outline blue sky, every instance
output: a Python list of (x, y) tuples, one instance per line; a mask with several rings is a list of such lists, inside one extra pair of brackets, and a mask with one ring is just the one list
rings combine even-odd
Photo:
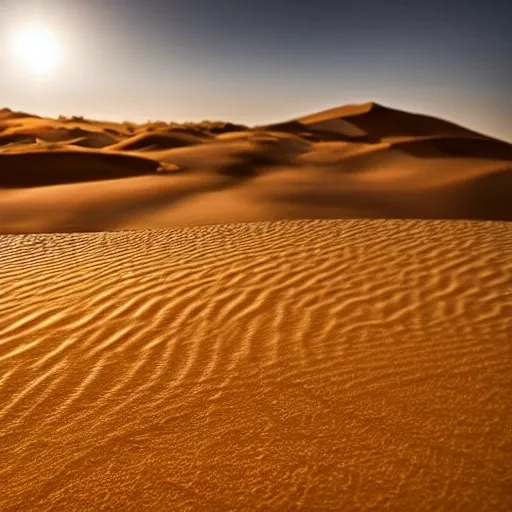
[(50, 26), (65, 48), (62, 64), (46, 80), (36, 80), (10, 56), (8, 40), (0, 41), (5, 50), (0, 57), (0, 104), (42, 115), (74, 114), (109, 119), (143, 121), (150, 119), (184, 120), (220, 119), (253, 124), (276, 121), (347, 103), (377, 101), (397, 108), (436, 115), (512, 142), (512, 37), (507, 31), (508, 7), (505, 1), (469, 1), (459, 3), (437, 0), (404, 2), (373, 0), (345, 2), (341, 0), (122, 0), (0, 0), (0, 40), (28, 21)]

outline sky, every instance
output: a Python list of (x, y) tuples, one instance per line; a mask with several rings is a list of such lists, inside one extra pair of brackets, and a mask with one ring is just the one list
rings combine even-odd
[[(45, 116), (78, 115), (101, 119), (142, 122), (147, 120), (182, 121), (221, 120), (251, 124), (281, 121), (340, 105), (373, 101), (395, 108), (437, 116), (512, 142), (512, 32), (509, 28), (509, 0), (467, 0), (461, 3), (448, 0), (352, 0), (0, 0), (0, 106)], [(12, 48), (13, 35), (28, 23), (50, 27), (62, 47), (62, 59), (49, 75), (35, 76), (27, 65), (21, 65)]]

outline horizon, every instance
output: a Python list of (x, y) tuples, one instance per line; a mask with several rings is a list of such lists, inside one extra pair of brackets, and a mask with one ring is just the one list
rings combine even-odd
[[(61, 0), (7, 0), (1, 12), (0, 41), (6, 50), (0, 57), (0, 88), (3, 92), (2, 101), (9, 109), (50, 118), (80, 116), (90, 119), (142, 123), (149, 120), (180, 123), (213, 120), (255, 126), (284, 121), (339, 106), (373, 102), (395, 109), (436, 117), (505, 141), (512, 142), (512, 120), (503, 107), (509, 103), (508, 88), (512, 78), (509, 62), (512, 55), (512, 37), (506, 30), (506, 2), (500, 2), (491, 9), (481, 0), (465, 7), (464, 13), (437, 0), (425, 5), (404, 6), (396, 0), (383, 6), (374, 0), (356, 6), (346, 2), (319, 0), (313, 5), (305, 1), (262, 0), (258, 5), (222, 0), (213, 8), (204, 0), (147, 1), (128, 0), (123, 7), (106, 6), (97, 0), (75, 1), (70, 5)], [(28, 23), (50, 28), (61, 46), (62, 58), (48, 76), (36, 76), (13, 56), (11, 39)]]
[(0, 106), (0, 111), (5, 110), (15, 113), (19, 113), (26, 114), (30, 117), (59, 121), (64, 117), (63, 121), (90, 121), (100, 123), (106, 123), (123, 124), (128, 123), (142, 126), (145, 124), (155, 123), (178, 124), (198, 124), (211, 122), (212, 123), (225, 123), (243, 126), (250, 130), (271, 125), (277, 123), (284, 123), (298, 120), (301, 118), (341, 108), (348, 107), (364, 106), (369, 104), (398, 112), (406, 112), (410, 114), (442, 120), (454, 125), (464, 128), (484, 136), (492, 138), (503, 142), (512, 143), (512, 140), (508, 141), (505, 139), (472, 129), (472, 127), (461, 124), (449, 119), (444, 118), (440, 116), (434, 116), (425, 112), (414, 112), (397, 109), (392, 106), (372, 101), (364, 101), (360, 103), (354, 103), (339, 105), (319, 111), (302, 113), (298, 114), (295, 118), (291, 118), (276, 120), (271, 122), (251, 125), (252, 124), (238, 122), (227, 119), (202, 119), (191, 121), (186, 119), (179, 122), (172, 119), (162, 119), (157, 118), (138, 121), (134, 121), (128, 118), (110, 119), (86, 116), (80, 114), (66, 115), (60, 114), (56, 116), (44, 116), (31, 112), (26, 112), (5, 107)]

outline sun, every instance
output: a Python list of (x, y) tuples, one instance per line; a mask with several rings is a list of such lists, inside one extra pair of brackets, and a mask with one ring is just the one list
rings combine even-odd
[(51, 74), (61, 61), (62, 55), (62, 48), (58, 39), (50, 28), (42, 26), (31, 26), (20, 29), (13, 34), (12, 43), (12, 49), (17, 60), (22, 64), (31, 72), (37, 75), (44, 75)]

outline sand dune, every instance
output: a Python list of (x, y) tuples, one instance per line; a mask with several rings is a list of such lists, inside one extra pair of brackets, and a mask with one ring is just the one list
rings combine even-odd
[(450, 135), (483, 137), (483, 135), (443, 120), (422, 114), (410, 113), (390, 108), (373, 102), (356, 105), (348, 105), (301, 117), (298, 121), (307, 126), (314, 127), (324, 123), (340, 120), (353, 129), (370, 136), (381, 138), (399, 135), (415, 136), (434, 135)]
[(144, 174), (155, 173), (160, 165), (153, 160), (140, 157), (114, 153), (109, 154), (91, 151), (69, 151), (58, 149), (52, 151), (26, 151), (13, 154), (5, 153), (0, 153), (0, 187), (28, 187), (78, 182), (94, 181), (106, 179), (119, 178)]
[(158, 133), (152, 132), (139, 134), (111, 146), (110, 148), (119, 151), (141, 151), (150, 149), (155, 150), (159, 150), (170, 149), (176, 147), (181, 147), (199, 143), (205, 141), (202, 138), (184, 131), (179, 132), (173, 131), (169, 132)]
[(5, 109), (0, 112), (0, 233), (58, 232), (160, 228), (221, 223), (312, 218), (406, 218), (429, 219), (512, 220), (512, 204), (508, 196), (512, 187), (512, 146), (440, 119), (400, 111), (373, 103), (336, 108), (271, 125), (250, 128), (229, 123), (211, 122), (177, 124), (153, 121), (143, 124), (87, 120), (80, 117), (47, 119)]
[(512, 262), (511, 226), (512, 214), (512, 146), (442, 120), (369, 103), (342, 107), (266, 126), (248, 127), (223, 122), (134, 124), (61, 117), (55, 120), (0, 109), (0, 233), (0, 249), (0, 507), (1, 511), (64, 510), (271, 510), (508, 511), (512, 509), (511, 433), (512, 351)]
[(512, 249), (509, 224), (497, 222), (347, 220), (291, 222), (214, 226), (175, 230), (59, 235), (1, 236), (0, 267), (0, 440), (1, 510), (390, 510), (448, 510), (509, 511), (512, 507), (510, 449), (512, 445), (510, 396), (512, 391), (511, 317)]

